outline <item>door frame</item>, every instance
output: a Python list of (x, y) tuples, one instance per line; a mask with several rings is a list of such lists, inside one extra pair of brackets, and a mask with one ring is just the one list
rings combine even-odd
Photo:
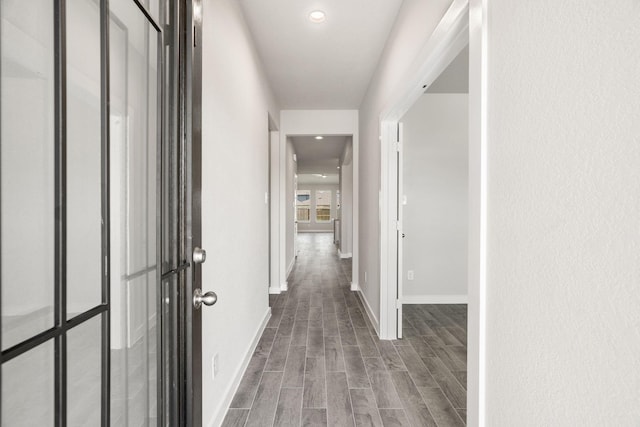
[[(332, 135), (351, 136), (353, 145), (352, 220), (352, 274), (350, 286), (352, 291), (359, 291), (358, 277), (359, 265), (359, 222), (355, 219), (359, 218), (359, 127), (358, 110), (281, 110), (280, 122), (279, 141), (272, 154), (272, 169), (276, 175), (273, 184), (275, 188), (272, 194), (278, 210), (275, 220), (274, 232), (277, 233), (277, 246), (272, 253), (272, 265), (279, 279), (270, 289), (271, 293), (279, 293), (288, 289), (287, 279), (286, 250), (286, 143), (287, 137), (298, 136)], [(373, 324), (377, 326), (373, 312), (369, 305), (365, 303), (366, 312)]]
[(184, 0), (183, 17), (181, 21), (185, 27), (181, 29), (180, 56), (180, 67), (183, 74), (180, 84), (181, 94), (181, 107), (180, 116), (184, 122), (182, 135), (186, 164), (185, 195), (186, 219), (185, 254), (192, 273), (187, 275), (182, 303), (185, 311), (184, 327), (186, 364), (185, 369), (186, 400), (185, 404), (186, 418), (186, 426), (202, 426), (202, 308), (196, 309), (193, 304), (193, 297), (195, 289), (202, 289), (202, 264), (198, 264), (193, 261), (193, 249), (202, 246), (201, 208), (202, 204), (202, 40), (202, 0)]
[(403, 303), (402, 298), (404, 285), (403, 264), (404, 243), (403, 212), (404, 177), (403, 172), (403, 146), (404, 138), (403, 123), (398, 121), (397, 128), (397, 145), (396, 149), (397, 163), (397, 192), (396, 196), (398, 225), (397, 230), (397, 298), (396, 327), (397, 339), (403, 339)]
[(297, 170), (297, 157), (294, 153), (294, 167), (295, 167), (293, 179), (293, 199), (294, 203), (292, 208), (294, 212), (293, 213), (294, 222), (293, 229), (293, 259), (297, 261), (298, 251), (298, 243), (297, 239), (298, 237), (298, 229), (297, 206), (298, 177)]
[(380, 115), (381, 162), (380, 195), (380, 339), (398, 339), (398, 309), (403, 304), (398, 294), (399, 269), (398, 262), (398, 242), (401, 231), (400, 217), (401, 201), (398, 192), (398, 131), (399, 121), (429, 86), (468, 43), (470, 48), (469, 69), (469, 204), (468, 351), (467, 425), (485, 426), (485, 403), (484, 399), (486, 342), (485, 333), (486, 304), (487, 188), (487, 139), (486, 132), (487, 110), (487, 0), (454, 0), (429, 39), (421, 49), (411, 67), (397, 88), (390, 102)]
[(280, 175), (279, 166), (279, 154), (280, 134), (278, 130), (270, 130), (269, 135), (269, 222), (269, 283), (268, 294), (281, 294), (281, 288), (279, 260), (280, 237), (279, 233), (280, 219), (280, 208), (281, 198), (279, 184)]
[[(202, 265), (193, 261), (193, 249), (201, 246), (201, 195), (202, 173), (201, 115), (202, 57), (202, 0), (180, 0), (172, 3), (170, 21), (166, 26), (167, 36), (174, 47), (163, 65), (171, 67), (170, 75), (164, 76), (163, 81), (170, 85), (170, 92), (165, 105), (167, 119), (174, 124), (167, 127), (164, 144), (170, 149), (161, 151), (175, 167), (175, 172), (167, 172), (177, 185), (176, 194), (168, 195), (162, 189), (162, 197), (176, 197), (176, 218), (170, 213), (159, 222), (163, 228), (166, 221), (175, 221), (177, 229), (176, 236), (172, 235), (169, 250), (177, 255), (173, 269), (162, 274), (162, 280), (171, 275), (176, 275), (177, 287), (171, 315), (162, 321), (171, 327), (169, 342), (163, 342), (163, 331), (158, 331), (163, 357), (171, 358), (169, 373), (164, 377), (162, 373), (168, 363), (165, 359), (159, 361), (159, 377), (163, 383), (162, 406), (170, 407), (168, 415), (159, 408), (162, 425), (172, 425), (189, 426), (202, 424), (202, 336), (201, 309), (195, 309), (193, 302), (194, 290), (202, 288)], [(174, 387), (166, 387), (166, 381), (174, 381)], [(164, 233), (159, 233), (160, 241)], [(166, 296), (158, 292), (162, 299)]]

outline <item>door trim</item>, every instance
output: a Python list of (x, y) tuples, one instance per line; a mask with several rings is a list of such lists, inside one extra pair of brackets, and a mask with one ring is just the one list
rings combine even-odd
[(193, 248), (202, 246), (201, 210), (202, 167), (202, 0), (187, 0), (185, 7), (185, 31), (180, 32), (185, 35), (183, 53), (180, 59), (184, 61), (183, 95), (184, 93), (183, 115), (185, 127), (186, 181), (186, 213), (187, 219), (185, 248), (188, 261), (192, 267), (191, 274), (187, 278), (185, 294), (186, 327), (186, 394), (187, 426), (202, 426), (202, 308), (194, 309), (191, 297), (196, 289), (202, 289), (202, 264), (193, 263)]

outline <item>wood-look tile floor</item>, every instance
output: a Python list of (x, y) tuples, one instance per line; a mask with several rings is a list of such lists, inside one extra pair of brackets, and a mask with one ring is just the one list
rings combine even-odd
[(440, 427), (463, 426), (466, 418), (466, 305), (404, 305), (404, 339), (396, 341), (379, 341), (358, 297), (350, 289), (351, 261), (338, 258), (331, 234), (306, 233), (298, 236), (299, 253), (295, 267), (289, 278), (289, 291), (271, 298), (272, 316), (260, 340), (226, 416), (223, 426), (436, 426)]

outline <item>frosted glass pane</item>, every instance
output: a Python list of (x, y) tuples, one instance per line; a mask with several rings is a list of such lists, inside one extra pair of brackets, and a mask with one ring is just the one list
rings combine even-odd
[(67, 30), (67, 242), (68, 253), (67, 264), (68, 312), (69, 318), (101, 303), (101, 267), (102, 263), (101, 240), (101, 129), (100, 14), (97, 0), (67, 0), (66, 6)]
[(67, 335), (68, 339), (67, 345), (68, 377), (68, 418), (67, 423), (69, 427), (100, 426), (101, 416), (101, 317), (97, 316), (70, 330)]
[(155, 425), (157, 417), (157, 308), (158, 292), (156, 288), (157, 216), (158, 140), (159, 136), (157, 83), (158, 85), (158, 35), (136, 5), (129, 0), (110, 0), (110, 84), (111, 236), (111, 418), (113, 425)]
[(54, 348), (53, 341), (48, 341), (8, 362), (2, 364), (2, 425), (15, 427), (54, 426)]
[(113, 317), (116, 312), (112, 312), (112, 328), (118, 327), (116, 341), (112, 340), (111, 355), (111, 417), (114, 425), (148, 425), (155, 425), (157, 409), (157, 328), (155, 280), (157, 275), (153, 272), (134, 279), (125, 283), (123, 311), (118, 321), (114, 322)]
[(49, 0), (12, 1), (2, 0), (0, 4), (1, 51), (0, 70), (1, 79), (0, 98), (1, 122), (0, 171), (1, 258), (2, 308), (2, 349), (6, 349), (53, 326), (54, 268), (54, 122), (53, 2)]
[(157, 159), (161, 127), (159, 122), (158, 93), (158, 78), (159, 74), (158, 63), (158, 34), (148, 23), (146, 29), (148, 40), (148, 45), (146, 59), (146, 65), (148, 69), (146, 85), (147, 89), (147, 96), (148, 120), (146, 125), (148, 130), (147, 153), (147, 187), (145, 196), (147, 200), (147, 255), (146, 264), (150, 267), (155, 266), (157, 262), (157, 231), (158, 201), (157, 193), (158, 189), (157, 183), (159, 171)]
[(160, 4), (160, 0), (149, 0), (149, 6), (148, 10), (153, 19), (157, 22), (159, 22)]

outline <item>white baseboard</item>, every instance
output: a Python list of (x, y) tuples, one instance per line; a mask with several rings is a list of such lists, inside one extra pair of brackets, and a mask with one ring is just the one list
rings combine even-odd
[(210, 427), (221, 426), (227, 413), (232, 400), (239, 386), (244, 373), (248, 366), (252, 356), (263, 333), (271, 317), (271, 308), (268, 307), (264, 317), (258, 328), (256, 333), (240, 364), (234, 374), (233, 380), (227, 389), (221, 402), (208, 425)]
[(281, 292), (281, 287), (276, 286), (274, 287), (269, 287), (269, 294), (280, 294)]
[(351, 290), (356, 292), (356, 294), (362, 303), (365, 309), (367, 315), (375, 330), (377, 335), (380, 336), (379, 322), (367, 300), (362, 291), (357, 283), (351, 282)]
[(352, 253), (342, 253), (339, 249), (338, 252), (339, 258), (343, 259), (352, 258)]
[(288, 289), (288, 282), (286, 281), (282, 283), (281, 282), (280, 288), (281, 292), (286, 292)]
[(295, 263), (296, 257), (293, 257), (290, 262), (287, 268), (286, 275), (287, 279), (288, 277), (292, 271), (294, 267)]
[(413, 295), (409, 296), (404, 296), (401, 300), (403, 304), (468, 304), (468, 295)]

